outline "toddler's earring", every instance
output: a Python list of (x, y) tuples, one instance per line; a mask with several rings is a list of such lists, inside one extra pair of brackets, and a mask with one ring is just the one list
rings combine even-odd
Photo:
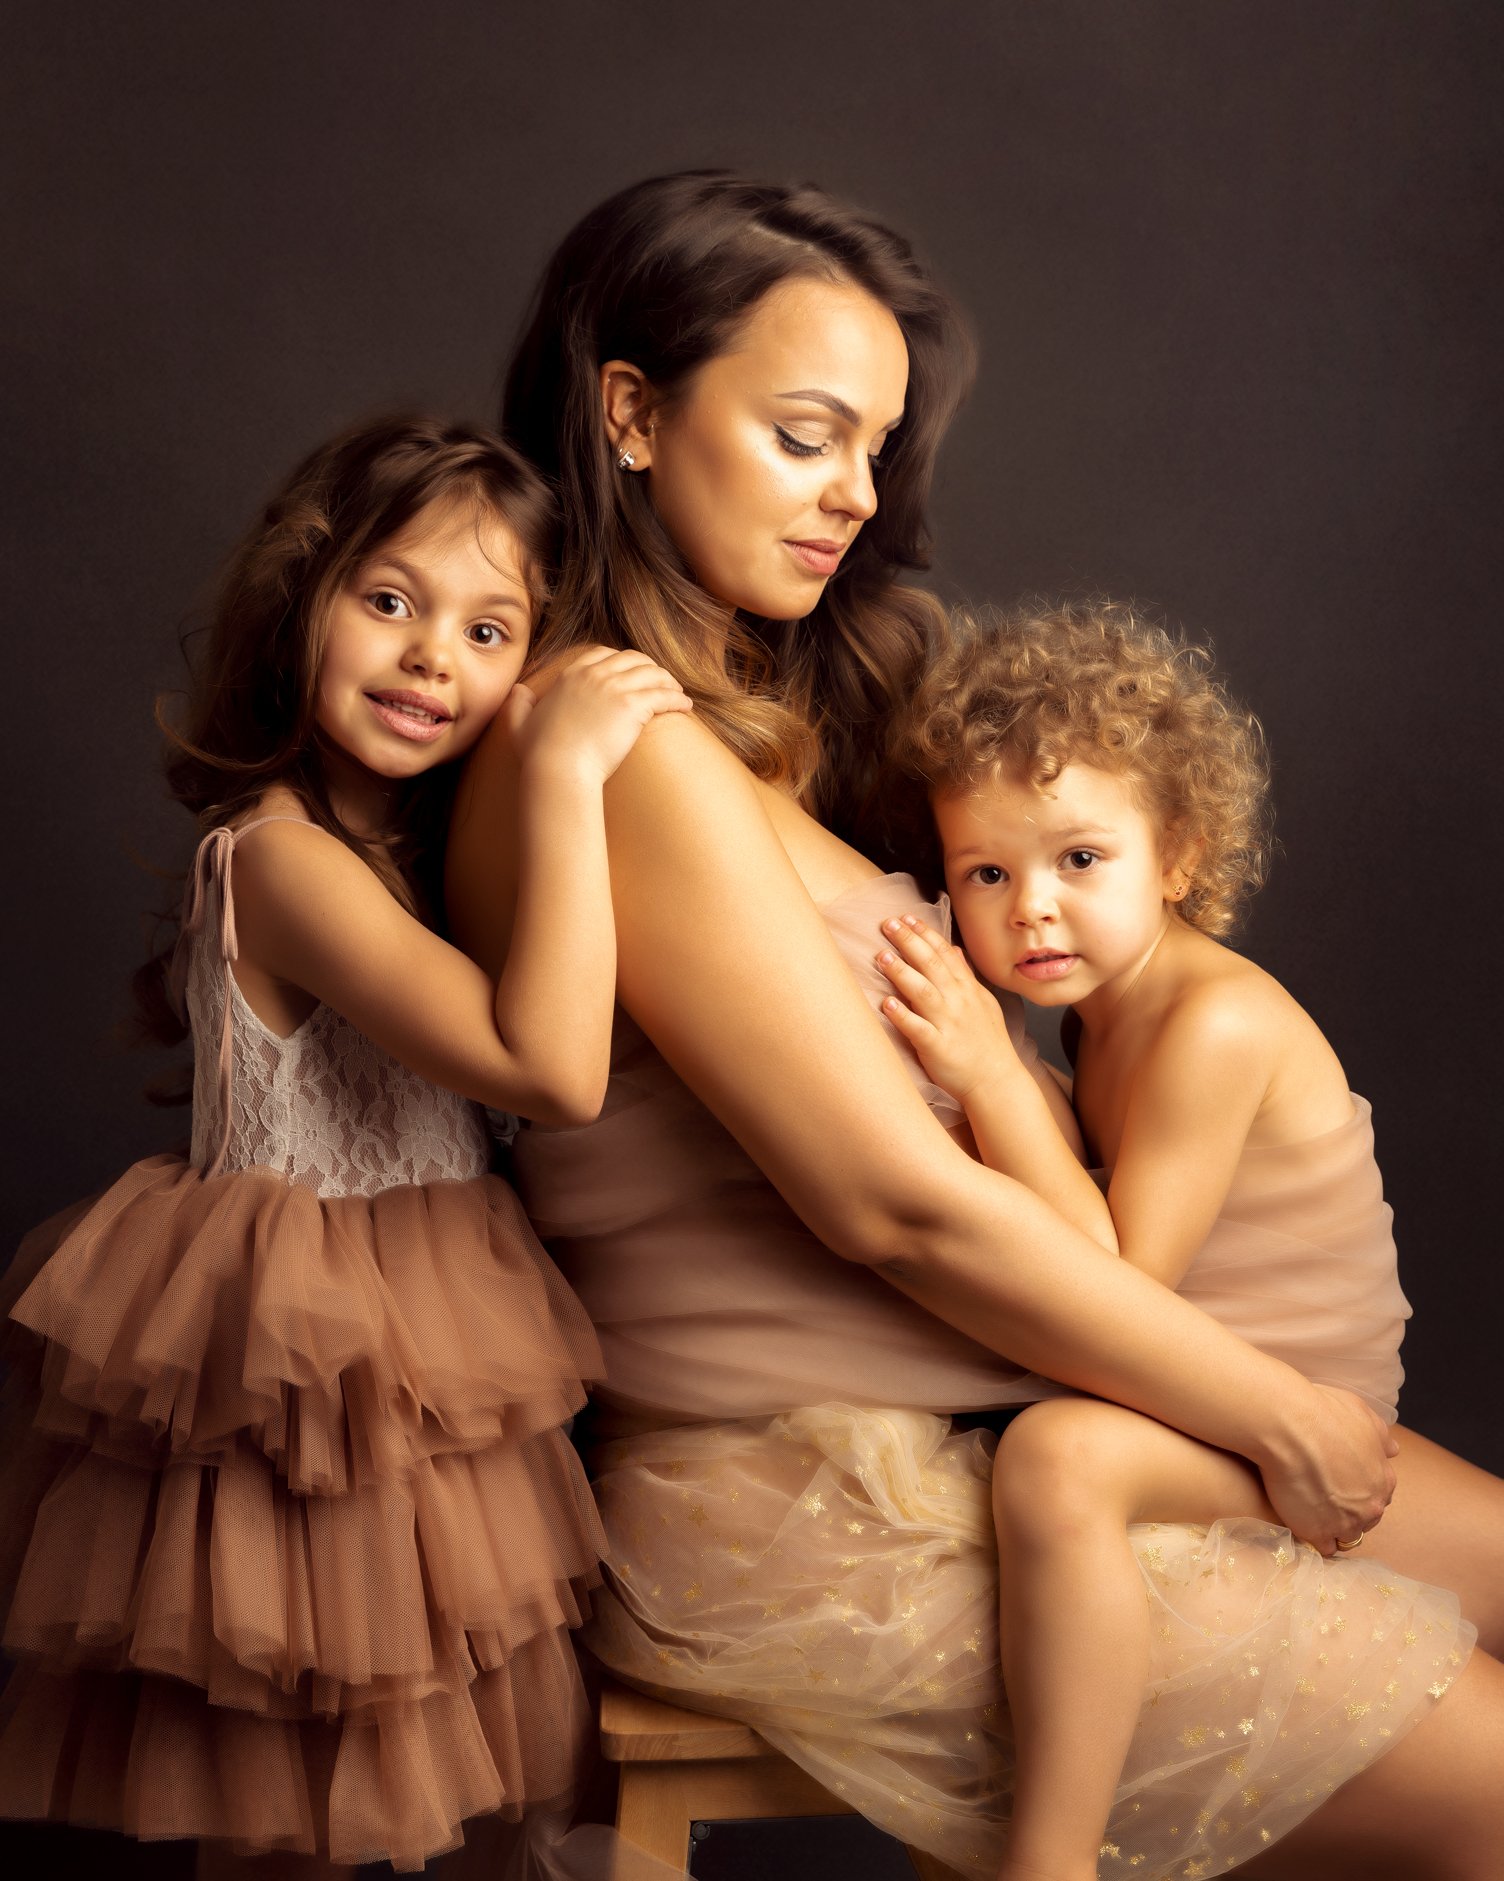
[(1181, 882), (1173, 891), (1173, 899), (1178, 901), (1184, 897), (1187, 891), (1187, 884)]
[(630, 449), (623, 447), (619, 452), (616, 459), (616, 468), (621, 471), (630, 471), (635, 464), (635, 456)]

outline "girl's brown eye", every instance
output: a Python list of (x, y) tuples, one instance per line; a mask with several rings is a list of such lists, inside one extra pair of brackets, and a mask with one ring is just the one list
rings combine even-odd
[(378, 590), (369, 595), (369, 601), (374, 610), (386, 618), (393, 619), (402, 618), (406, 610), (406, 605), (402, 598), (392, 591)]

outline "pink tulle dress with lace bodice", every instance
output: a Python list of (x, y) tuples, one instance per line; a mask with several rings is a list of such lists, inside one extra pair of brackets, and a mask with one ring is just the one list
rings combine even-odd
[(384, 1859), (409, 1870), (457, 1841), (466, 1816), (553, 1800), (570, 1793), (590, 1723), (569, 1630), (582, 1619), (603, 1543), (589, 1489), (564, 1429), (601, 1364), (589, 1321), (534, 1237), (510, 1188), (488, 1173), (488, 1139), (479, 1109), (408, 1071), (326, 1005), (284, 1039), (257, 1020), (236, 984), (232, 864), (246, 828), (210, 834), (195, 861), (179, 959), (195, 1051), (193, 1152), (140, 1162), (102, 1195), (40, 1228), (21, 1249), (8, 1284), (16, 1370), (32, 1375), (21, 1461), (10, 1469), (5, 1529), (20, 1548), (4, 1644), (18, 1657), (0, 1750), (0, 1812), (118, 1828), (139, 1836), (222, 1836), (243, 1849), (321, 1850), (340, 1862)]
[[(996, 1648), (997, 1561), (989, 1502), (993, 1441), (975, 1415), (1052, 1391), (820, 1246), (736, 1143), (623, 1015), (603, 1115), (583, 1129), (524, 1129), (514, 1149), (520, 1188), (531, 1216), (593, 1317), (607, 1365), (595, 1486), (610, 1542), (608, 1579), (586, 1637), (608, 1668), (672, 1701), (739, 1717), (877, 1823), (967, 1872), (994, 1872), (1005, 1844), (1012, 1754)], [(1219, 1874), (1269, 1845), (1426, 1713), (1446, 1691), (1473, 1643), (1454, 1597), (1355, 1557), (1327, 1561), (1276, 1526), (1240, 1519), (1202, 1529), (1162, 1524), (1132, 1531), (1146, 1599), (1154, 1615), (1152, 1674), (1100, 1861), (1104, 1878)], [(1301, 1363), (1299, 1324), (1314, 1330), (1303, 1356), (1392, 1407), (1403, 1310), (1364, 1111), (1345, 1132), (1248, 1166), (1187, 1289), (1210, 1311)], [(908, 876), (867, 881), (823, 910), (834, 940), (875, 1007), (890, 989), (874, 964), (880, 918), (910, 910), (948, 927), (947, 910), (925, 904)], [(959, 1124), (957, 1110), (893, 1036), (939, 1119)], [(1333, 1312), (1306, 1310), (1330, 1283)]]

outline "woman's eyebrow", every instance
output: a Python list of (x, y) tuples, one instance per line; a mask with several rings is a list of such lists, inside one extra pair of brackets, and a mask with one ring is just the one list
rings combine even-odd
[[(806, 388), (777, 395), (783, 400), (813, 403), (826, 408), (853, 427), (859, 427), (862, 422), (861, 414), (845, 401), (834, 394), (818, 388)], [(891, 431), (901, 421), (902, 413), (883, 428)]]

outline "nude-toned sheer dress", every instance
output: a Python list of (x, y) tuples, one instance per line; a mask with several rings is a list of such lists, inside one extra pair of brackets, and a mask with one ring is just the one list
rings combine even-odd
[[(514, 1151), (526, 1207), (595, 1321), (608, 1369), (595, 1485), (612, 1552), (587, 1639), (608, 1667), (676, 1701), (740, 1717), (884, 1828), (966, 1870), (986, 1871), (1002, 1850), (1012, 1761), (996, 1649), (997, 1562), (990, 1513), (991, 1437), (950, 1417), (1028, 1400), (1049, 1389), (924, 1313), (872, 1274), (827, 1252), (626, 1016), (619, 1017), (606, 1110), (584, 1129), (522, 1131)], [(1212, 1527), (1144, 1526), (1133, 1537), (1154, 1624), (1154, 1669), (1100, 1862), (1104, 1877), (1220, 1874), (1273, 1841), (1428, 1711), (1455, 1677), (1473, 1642), (1455, 1599), (1355, 1556), (1328, 1562), (1275, 1526), (1241, 1519)], [(1309, 1144), (1251, 1155), (1185, 1291), (1249, 1338), (1392, 1409), (1404, 1305), (1364, 1107), (1346, 1128)], [(836, 941), (875, 1006), (888, 989), (873, 963), (880, 917), (913, 909), (944, 925), (907, 876), (864, 883), (823, 910)], [(923, 1085), (942, 1121), (959, 1120), (952, 1101)]]
[(8, 1418), (3, 1547), (23, 1555), (4, 1640), (22, 1663), (8, 1690), (0, 1762), (0, 1812), (122, 1829), (139, 1837), (222, 1836), (244, 1849), (324, 1850), (343, 1863), (383, 1858), (409, 1870), (459, 1840), (464, 1817), (567, 1797), (592, 1726), (572, 1643), (603, 1544), (587, 1484), (563, 1429), (601, 1360), (586, 1318), (531, 1232), (510, 1188), (487, 1172), (490, 1145), (477, 1107), (422, 1080), (322, 1005), (287, 1039), (262, 1026), (235, 986), (231, 855), (251, 827), (209, 836), (198, 855), (181, 959), (195, 1047), (194, 1152), (139, 1162), (104, 1194), (35, 1231), (8, 1280), (13, 1356), (33, 1388)]

